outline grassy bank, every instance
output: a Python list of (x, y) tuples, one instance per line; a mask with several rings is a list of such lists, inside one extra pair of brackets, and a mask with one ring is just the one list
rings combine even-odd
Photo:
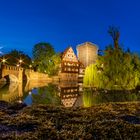
[(60, 139), (60, 140), (67, 139), (65, 140), (71, 139), (92, 140), (90, 139), (97, 140), (115, 139), (126, 140), (139, 140), (140, 136), (140, 103), (135, 102), (133, 103), (113, 103), (97, 105), (89, 108), (79, 108), (71, 109), (73, 108), (56, 107), (44, 105), (34, 105), (26, 107), (22, 109), (17, 105), (12, 106), (8, 104), (0, 108), (0, 139), (10, 140), (15, 139), (23, 140), (24, 139), (40, 140), (55, 139), (53, 140)]

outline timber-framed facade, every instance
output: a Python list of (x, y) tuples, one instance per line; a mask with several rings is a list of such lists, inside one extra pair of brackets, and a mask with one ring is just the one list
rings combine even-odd
[(62, 54), (61, 58), (61, 62), (60, 79), (62, 81), (77, 81), (81, 82), (83, 81), (83, 77), (85, 68), (91, 64), (92, 64), (96, 63), (98, 55), (98, 46), (90, 42), (86, 42), (77, 46), (77, 51), (78, 59), (74, 52), (72, 48), (73, 47), (68, 47)]
[(79, 77), (79, 72), (81, 72), (80, 68), (83, 66), (79, 61), (74, 52), (72, 48), (73, 47), (68, 47), (63, 53), (61, 57), (61, 68), (60, 77), (61, 81), (70, 81), (68, 82), (73, 81), (78, 81)]

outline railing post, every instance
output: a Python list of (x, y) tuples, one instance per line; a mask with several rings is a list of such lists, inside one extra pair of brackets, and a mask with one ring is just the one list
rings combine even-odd
[(19, 82), (23, 82), (23, 68), (19, 68), (18, 74), (18, 78)]

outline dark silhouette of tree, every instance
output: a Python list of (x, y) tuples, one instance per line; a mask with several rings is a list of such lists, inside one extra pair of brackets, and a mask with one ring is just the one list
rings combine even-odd
[(111, 36), (114, 42), (114, 48), (116, 48), (116, 50), (119, 46), (118, 43), (119, 45), (118, 41), (119, 42), (120, 33), (118, 28), (113, 26), (109, 26), (108, 32)]
[(48, 57), (48, 58), (54, 55), (55, 53), (53, 46), (49, 43), (41, 42), (39, 43), (37, 43), (33, 48), (33, 58), (36, 63), (40, 63), (42, 60), (43, 59), (46, 57)]
[(4, 58), (6, 60), (5, 63), (5, 64), (10, 65), (16, 66), (20, 66), (24, 68), (29, 68), (29, 66), (31, 63), (31, 58), (26, 54), (21, 51), (19, 51), (15, 49), (13, 50), (7, 54), (6, 54), (2, 56), (1, 57), (1, 62)]
[(33, 49), (33, 55), (34, 63), (34, 67), (35, 67), (37, 71), (41, 72), (46, 73), (49, 75), (56, 75), (58, 73), (59, 69), (60, 59), (60, 55), (55, 53), (53, 46), (49, 43), (46, 43), (43, 42), (36, 44)]

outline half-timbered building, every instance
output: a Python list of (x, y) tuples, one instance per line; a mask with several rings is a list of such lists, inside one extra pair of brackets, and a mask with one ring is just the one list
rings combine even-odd
[(61, 81), (78, 81), (78, 77), (79, 73), (80, 64), (72, 48), (73, 47), (70, 47), (66, 49), (63, 53), (61, 57), (61, 68), (60, 77)]

